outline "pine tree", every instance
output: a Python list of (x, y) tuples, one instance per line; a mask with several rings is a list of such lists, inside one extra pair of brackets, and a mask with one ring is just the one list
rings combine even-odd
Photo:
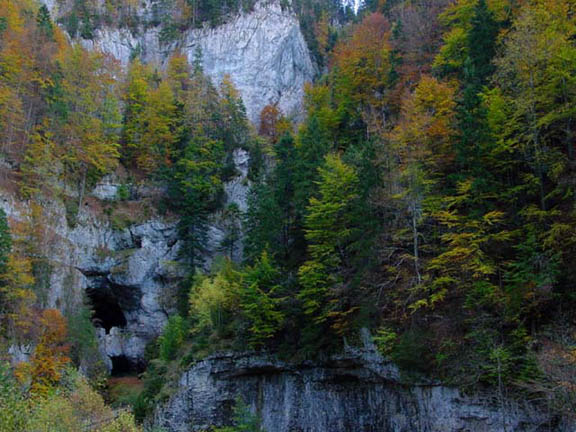
[(37, 24), (39, 29), (43, 35), (47, 39), (53, 39), (54, 35), (54, 30), (53, 25), (48, 7), (46, 5), (42, 5), (38, 11), (37, 18)]
[(186, 328), (184, 319), (178, 315), (175, 315), (170, 317), (162, 334), (159, 339), (159, 350), (160, 358), (165, 361), (170, 361), (175, 359), (176, 355), (184, 340), (186, 332)]
[(293, 137), (289, 134), (284, 134), (274, 146), (276, 163), (272, 172), (257, 184), (253, 186), (247, 218), (247, 252), (249, 259), (257, 259), (262, 251), (266, 250), (274, 257), (278, 258), (283, 262), (287, 263), (295, 247), (295, 238), (297, 234), (296, 215), (294, 204), (295, 184), (297, 180), (296, 165), (296, 151)]
[(306, 211), (306, 207), (310, 198), (313, 194), (315, 189), (315, 183), (318, 178), (318, 169), (321, 165), (327, 153), (331, 150), (332, 144), (329, 137), (329, 132), (321, 124), (317, 116), (312, 115), (300, 132), (298, 136), (296, 148), (295, 182), (295, 205), (298, 218), (302, 218)]
[(281, 299), (278, 296), (281, 288), (279, 284), (280, 274), (271, 261), (267, 253), (263, 252), (254, 265), (244, 270), (242, 283), (239, 289), (239, 301), (243, 318), (248, 321), (249, 345), (254, 348), (260, 348), (278, 332), (284, 320), (284, 315), (279, 309)]
[(193, 269), (201, 263), (204, 249), (206, 244), (207, 226), (209, 213), (216, 205), (221, 192), (222, 182), (220, 176), (220, 164), (223, 158), (224, 152), (223, 144), (219, 141), (213, 140), (197, 134), (186, 145), (174, 165), (172, 180), (169, 185), (169, 194), (173, 208), (178, 211), (181, 217), (178, 227), (183, 244), (180, 252)]
[(8, 263), (9, 255), (11, 251), (12, 247), (12, 240), (10, 230), (4, 210), (0, 208), (0, 279), (6, 272)]
[(486, 170), (481, 160), (483, 155), (490, 150), (485, 147), (490, 146), (490, 138), (486, 133), (487, 129), (485, 123), (486, 114), (481, 103), (480, 91), (494, 71), (493, 60), (496, 49), (496, 40), (499, 29), (492, 13), (488, 8), (485, 0), (479, 0), (474, 8), (466, 41), (468, 56), (465, 62), (462, 81), (463, 95), (459, 110), (459, 128), (461, 132), (460, 144), (456, 145), (458, 160), (462, 169), (477, 177), (478, 184), (487, 182), (490, 176), (490, 171)]

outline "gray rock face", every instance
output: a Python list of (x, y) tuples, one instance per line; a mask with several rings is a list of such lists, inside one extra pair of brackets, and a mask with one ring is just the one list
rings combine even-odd
[(181, 377), (177, 391), (166, 405), (157, 409), (154, 423), (170, 432), (201, 431), (212, 425), (230, 424), (234, 402), (240, 395), (253, 411), (259, 414), (264, 429), (269, 432), (361, 432), (484, 432), (573, 431), (573, 425), (555, 426), (544, 412), (533, 406), (510, 401), (500, 404), (492, 395), (466, 396), (456, 389), (437, 385), (406, 385), (401, 382), (397, 369), (370, 350), (350, 350), (346, 353), (318, 362), (306, 362), (295, 365), (279, 361), (271, 356), (251, 354), (225, 354), (215, 355), (199, 362)]
[(202, 50), (204, 70), (216, 83), (220, 82), (224, 75), (228, 74), (242, 95), (249, 119), (256, 123), (263, 107), (268, 104), (276, 104), (287, 115), (297, 115), (301, 107), (305, 83), (312, 81), (316, 72), (308, 48), (300, 30), (298, 18), (292, 13), (281, 8), (279, 0), (269, 3), (260, 0), (252, 13), (240, 15), (225, 25), (212, 29), (195, 30), (185, 33), (181, 46), (192, 62), (198, 49)]
[(174, 293), (174, 285), (184, 275), (178, 265), (178, 246), (175, 224), (157, 220), (153, 220), (129, 228), (125, 230), (112, 232), (108, 242), (106, 255), (100, 260), (97, 255), (93, 256), (78, 264), (78, 268), (86, 278), (86, 290), (95, 310), (96, 325), (101, 327), (98, 332), (101, 350), (105, 355), (105, 359), (110, 367), (110, 358), (123, 356), (134, 363), (141, 361), (146, 343), (161, 333), (172, 305), (170, 298)]
[[(174, 41), (162, 42), (160, 27), (143, 26), (135, 31), (127, 28), (105, 27), (96, 30), (92, 40), (79, 40), (85, 47), (110, 54), (126, 66), (133, 55), (138, 54), (147, 62), (165, 64), (170, 55), (177, 49), (186, 54), (190, 61), (194, 61), (197, 52), (201, 52), (205, 72), (218, 85), (225, 75), (229, 75), (241, 94), (250, 120), (256, 124), (262, 108), (268, 104), (276, 104), (286, 115), (299, 116), (304, 90), (304, 83), (312, 81), (317, 71), (301, 31), (298, 18), (288, 8), (283, 10), (280, 5), (280, 0), (259, 0), (251, 13), (241, 13), (224, 24), (215, 28), (190, 29), (180, 33)], [(155, 2), (142, 0), (137, 11), (138, 20), (145, 23), (151, 21)], [(51, 0), (42, 0), (52, 8), (54, 15), (59, 16), (58, 4)]]
[(236, 175), (224, 184), (224, 190), (225, 194), (223, 208), (211, 216), (208, 234), (208, 243), (204, 260), (205, 269), (209, 270), (214, 258), (219, 255), (225, 255), (236, 262), (241, 262), (243, 257), (244, 243), (244, 234), (242, 224), (245, 214), (248, 209), (248, 197), (251, 186), (248, 176), (250, 160), (250, 155), (245, 149), (235, 149), (232, 154)]
[[(40, 251), (48, 260), (50, 268), (45, 292), (41, 293), (40, 300), (44, 307), (57, 308), (63, 311), (74, 311), (81, 303), (86, 293), (95, 312), (94, 322), (98, 329), (99, 347), (106, 365), (112, 371), (114, 358), (123, 357), (134, 364), (141, 364), (147, 342), (160, 335), (169, 315), (174, 312), (176, 287), (185, 274), (185, 268), (179, 260), (179, 247), (177, 221), (154, 219), (142, 222), (122, 230), (116, 230), (89, 205), (81, 207), (74, 227), (69, 226), (63, 204), (59, 200), (39, 203), (44, 209), (42, 233), (43, 243), (38, 245)], [(249, 153), (237, 148), (232, 155), (237, 175), (224, 184), (225, 194), (224, 209), (211, 216), (206, 262), (207, 268), (217, 254), (227, 254), (238, 260), (242, 258), (243, 238), (241, 227), (242, 214), (247, 210), (247, 199), (250, 183), (248, 179)], [(30, 203), (17, 200), (13, 195), (0, 189), (0, 206), (13, 222), (30, 220)], [(101, 180), (91, 193), (93, 197), (105, 201), (116, 200), (121, 183), (112, 176)], [(151, 186), (130, 186), (131, 194), (138, 196), (156, 195), (160, 192)], [(11, 356), (21, 362), (26, 359), (26, 349), (14, 346)]]
[[(95, 324), (99, 327), (100, 347), (107, 365), (111, 366), (110, 357), (123, 355), (135, 361), (142, 357), (146, 343), (160, 334), (166, 321), (169, 304), (166, 298), (181, 275), (178, 271), (177, 260), (178, 243), (176, 237), (175, 223), (153, 220), (120, 231), (112, 229), (106, 221), (101, 219), (87, 206), (81, 209), (74, 227), (68, 226), (64, 206), (55, 201), (40, 203), (44, 207), (42, 243), (38, 245), (42, 255), (47, 257), (50, 269), (46, 271), (48, 280), (39, 298), (44, 307), (57, 308), (71, 313), (81, 304), (83, 296), (87, 293), (95, 312)], [(29, 203), (20, 201), (0, 191), (0, 205), (13, 222), (29, 220)]]

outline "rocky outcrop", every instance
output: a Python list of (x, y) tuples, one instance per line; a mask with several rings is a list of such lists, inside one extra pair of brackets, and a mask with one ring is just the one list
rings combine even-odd
[[(190, 29), (180, 32), (170, 41), (163, 40), (161, 29), (154, 16), (155, 1), (142, 0), (136, 14), (136, 21), (143, 23), (136, 28), (104, 26), (96, 30), (91, 40), (78, 40), (87, 48), (100, 50), (111, 55), (126, 65), (133, 56), (138, 55), (145, 61), (163, 65), (175, 50), (185, 53), (192, 63), (201, 52), (204, 70), (217, 85), (225, 75), (229, 75), (243, 97), (249, 119), (256, 124), (262, 108), (268, 104), (275, 104), (287, 115), (296, 116), (300, 115), (305, 83), (312, 81), (317, 72), (301, 30), (298, 18), (288, 7), (282, 8), (280, 0), (259, 0), (251, 12), (239, 12), (237, 16), (229, 18), (225, 24), (211, 29), (207, 24), (201, 29)], [(67, 10), (65, 1), (58, 11), (58, 4), (50, 0), (43, 0), (49, 5), (56, 17)]]
[[(43, 208), (43, 220), (42, 231), (37, 237), (42, 240), (37, 246), (41, 255), (45, 256), (48, 264), (44, 274), (47, 279), (45, 292), (39, 294), (44, 307), (58, 308), (66, 312), (74, 312), (86, 296), (94, 310), (94, 322), (98, 329), (101, 350), (108, 367), (112, 368), (111, 356), (125, 356), (135, 362), (142, 358), (146, 343), (160, 334), (165, 323), (170, 304), (166, 299), (173, 291), (173, 287), (181, 275), (176, 264), (178, 248), (175, 223), (158, 220), (151, 220), (120, 230), (115, 229), (88, 204), (79, 213), (73, 227), (69, 225), (64, 206), (57, 201), (39, 203)], [(29, 221), (31, 203), (19, 201), (7, 194), (2, 194), (0, 205), (13, 223)]]
[(301, 32), (297, 17), (288, 10), (282, 10), (279, 0), (268, 4), (260, 0), (252, 13), (240, 15), (225, 25), (215, 28), (190, 31), (183, 35), (182, 42), (178, 43), (192, 60), (198, 48), (202, 54), (204, 69), (218, 84), (226, 73), (230, 76), (242, 95), (249, 119), (256, 122), (263, 107), (268, 104), (276, 104), (285, 114), (296, 115), (300, 113), (305, 83), (313, 81), (315, 70), (308, 48)]
[[(161, 334), (168, 317), (174, 311), (177, 286), (184, 276), (186, 270), (180, 261), (177, 221), (157, 217), (133, 224), (123, 229), (116, 229), (100, 208), (118, 199), (120, 187), (128, 188), (113, 177), (106, 177), (98, 183), (78, 213), (72, 227), (64, 205), (58, 200), (29, 202), (18, 200), (14, 194), (0, 188), (0, 208), (4, 209), (13, 226), (20, 222), (35, 227), (38, 253), (46, 259), (44, 292), (37, 293), (43, 306), (60, 309), (64, 312), (74, 312), (86, 297), (94, 313), (94, 323), (97, 328), (100, 351), (109, 370), (113, 370), (117, 359), (141, 367), (147, 342)], [(224, 184), (225, 197), (222, 210), (211, 215), (205, 259), (207, 269), (217, 254), (228, 254), (234, 259), (241, 260), (243, 239), (241, 227), (242, 214), (246, 211), (250, 184), (248, 177), (249, 154), (245, 150), (237, 149), (232, 154), (236, 174)], [(129, 199), (134, 201), (159, 194), (161, 190), (150, 185), (129, 186)], [(13, 346), (12, 357), (20, 362), (27, 357), (30, 348)], [(31, 217), (35, 205), (42, 207), (42, 224), (37, 224)]]
[(141, 363), (146, 343), (161, 333), (172, 307), (176, 284), (184, 275), (178, 263), (178, 251), (179, 247), (175, 223), (170, 223), (160, 220), (151, 220), (120, 231), (112, 231), (106, 246), (107, 250), (98, 254), (91, 255), (77, 264), (77, 268), (85, 277), (85, 289), (94, 310), (94, 320), (98, 330), (101, 350), (110, 369), (114, 368), (112, 358), (123, 357), (134, 364)]
[(281, 361), (272, 356), (252, 353), (214, 355), (197, 363), (181, 377), (177, 391), (165, 405), (156, 410), (155, 423), (171, 432), (197, 431), (206, 430), (212, 425), (230, 424), (234, 403), (241, 396), (251, 409), (260, 416), (264, 430), (271, 432), (355, 432), (359, 431), (382, 432), (499, 432), (572, 431), (574, 426), (555, 425), (546, 413), (533, 406), (510, 400), (503, 402), (488, 394), (467, 397), (457, 389), (434, 384), (407, 384), (402, 382), (397, 367), (382, 359), (371, 347), (360, 350), (349, 349), (343, 354), (320, 361), (293, 364)]
[(243, 258), (244, 244), (244, 234), (242, 224), (248, 208), (248, 197), (251, 186), (248, 176), (250, 160), (250, 154), (244, 149), (234, 149), (232, 156), (236, 174), (224, 184), (224, 202), (221, 210), (211, 216), (208, 230), (208, 239), (204, 261), (205, 267), (208, 271), (215, 256), (224, 254), (237, 262), (241, 262)]

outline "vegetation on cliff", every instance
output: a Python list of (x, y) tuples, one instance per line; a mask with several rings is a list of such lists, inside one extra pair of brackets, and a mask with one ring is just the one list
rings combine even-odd
[[(574, 352), (576, 217), (574, 189), (576, 108), (576, 3), (572, 0), (464, 0), (370, 1), (355, 23), (345, 26), (331, 10), (310, 2), (298, 2), (309, 44), (327, 72), (307, 88), (303, 123), (294, 126), (274, 105), (264, 108), (257, 134), (246, 119), (241, 97), (228, 77), (217, 87), (203, 74), (201, 61), (189, 63), (186, 56), (175, 52), (164, 71), (134, 59), (126, 72), (104, 55), (71, 44), (44, 8), (31, 1), (0, 0), (0, 151), (23, 198), (48, 196), (64, 200), (73, 215), (96, 179), (122, 166), (135, 178), (163, 183), (167, 189), (157, 211), (178, 215), (182, 257), (190, 276), (181, 286), (179, 312), (170, 318), (163, 337), (150, 346), (145, 388), (135, 404), (139, 419), (170, 392), (162, 385), (207, 352), (220, 349), (270, 350), (291, 358), (308, 358), (356, 343), (360, 328), (369, 327), (381, 352), (396, 361), (407, 373), (431, 375), (461, 386), (492, 386), (502, 396), (507, 389), (522, 391), (525, 398), (546, 398), (554, 410), (574, 413)], [(69, 366), (90, 343), (67, 335), (66, 319), (57, 311), (43, 308), (39, 278), (43, 262), (33, 247), (42, 210), (33, 206), (29, 224), (13, 224), (10, 231), (2, 213), (0, 217), (0, 304), (3, 345), (30, 342), (35, 348), (28, 363), (11, 373), (0, 372), (1, 404), (14, 407), (13, 426), (45, 416), (44, 402), (74, 411), (78, 392), (90, 392), (80, 377), (70, 384)], [(252, 151), (250, 207), (244, 221), (246, 250), (244, 263), (218, 260), (207, 275), (201, 269), (209, 215), (221, 206), (223, 183), (233, 175), (229, 156), (239, 147)], [(88, 3), (80, 2), (69, 12), (82, 22), (79, 32), (91, 32)], [(184, 21), (207, 19), (212, 2), (191, 2), (197, 6)], [(250, 7), (250, 3), (228, 2), (222, 10)], [(123, 2), (115, 19), (124, 20), (122, 11), (135, 5)]]

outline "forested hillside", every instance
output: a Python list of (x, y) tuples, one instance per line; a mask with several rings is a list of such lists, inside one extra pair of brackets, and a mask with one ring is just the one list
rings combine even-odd
[[(298, 14), (302, 31), (320, 74), (306, 87), (301, 123), (272, 104), (263, 108), (258, 124), (251, 124), (232, 76), (215, 83), (204, 72), (201, 52), (192, 60), (177, 48), (166, 64), (146, 64), (135, 55), (127, 67), (101, 52), (88, 50), (69, 38), (90, 39), (99, 25), (136, 26), (138, 0), (62, 2), (58, 19), (35, 0), (0, 0), (0, 190), (30, 206), (26, 222), (11, 219), (0, 209), (0, 362), (0, 430), (5, 431), (135, 431), (148, 424), (155, 407), (168, 399), (182, 371), (212, 353), (249, 351), (272, 354), (288, 362), (313, 361), (361, 344), (361, 330), (367, 328), (380, 354), (397, 364), (406, 383), (426, 380), (512, 399), (541, 403), (552, 417), (573, 417), (576, 407), (576, 147), (576, 0), (367, 0), (357, 16), (330, 2), (303, 0), (281, 3)], [(147, 216), (176, 219), (180, 261), (186, 270), (175, 291), (163, 334), (146, 347), (145, 369), (134, 393), (122, 399), (105, 382), (89, 299), (81, 313), (47, 301), (47, 257), (41, 254), (46, 202), (63, 203), (69, 225), (75, 226), (95, 185), (110, 174), (122, 180), (116, 203), (99, 205), (101, 216), (118, 231)], [(189, 27), (215, 26), (254, 7), (253, 1), (181, 0), (156, 10), (145, 24), (158, 29), (168, 39)], [(237, 175), (232, 154), (240, 148), (250, 153), (248, 211), (225, 204), (225, 183)], [(211, 217), (217, 211), (230, 225), (219, 257), (206, 263)], [(258, 421), (240, 401), (236, 409), (236, 430), (260, 430)], [(131, 195), (135, 184), (154, 186), (158, 191), (145, 207), (129, 206), (138, 200)], [(33, 346), (28, 362), (14, 362), (13, 346)], [(243, 243), (243, 260), (233, 259), (237, 243)]]

